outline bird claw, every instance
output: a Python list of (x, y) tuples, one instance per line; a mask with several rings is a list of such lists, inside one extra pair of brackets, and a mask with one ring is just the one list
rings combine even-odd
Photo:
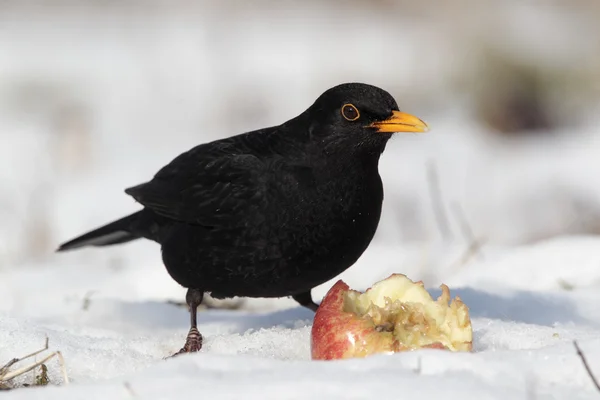
[(201, 350), (203, 342), (203, 338), (196, 327), (192, 327), (189, 332), (187, 336), (185, 344), (182, 349), (177, 352), (168, 358), (172, 358), (185, 353), (191, 353), (198, 352)]

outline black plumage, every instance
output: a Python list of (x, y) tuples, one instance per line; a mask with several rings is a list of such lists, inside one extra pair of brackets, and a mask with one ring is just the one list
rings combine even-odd
[(180, 155), (162, 169), (148, 182), (130, 188), (125, 191), (143, 206), (142, 210), (63, 244), (58, 251), (87, 246), (105, 246), (142, 238), (153, 240), (161, 245), (163, 262), (172, 278), (188, 289), (187, 299), (192, 315), (192, 328), (182, 352), (200, 350), (201, 336), (196, 328), (196, 309), (206, 291), (216, 298), (239, 296), (254, 297), (276, 297), (291, 296), (304, 306), (317, 310), (309, 294), (312, 288), (334, 277), (354, 264), (368, 246), (374, 235), (380, 219), (383, 197), (382, 183), (378, 170), (379, 158), (393, 132), (424, 132), (428, 127), (418, 118), (399, 112), (396, 102), (388, 92), (367, 84), (349, 83), (326, 90), (305, 112), (281, 125), (242, 134), (200, 145)]

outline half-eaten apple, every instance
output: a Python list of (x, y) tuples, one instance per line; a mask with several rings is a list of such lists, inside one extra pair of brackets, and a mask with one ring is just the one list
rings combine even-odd
[(393, 274), (389, 277), (376, 283), (363, 293), (351, 289), (341, 279), (328, 291), (315, 315), (311, 335), (311, 358), (319, 360), (341, 359), (367, 356), (377, 353), (391, 353), (426, 348), (435, 348), (453, 351), (472, 351), (472, 328), (468, 308), (457, 295), (450, 303), (450, 290), (444, 283), (440, 286), (442, 293), (435, 301), (424, 287), (423, 282), (414, 282), (402, 274)]

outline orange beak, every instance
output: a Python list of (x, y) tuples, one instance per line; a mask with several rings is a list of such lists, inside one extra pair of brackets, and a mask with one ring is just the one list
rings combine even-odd
[(415, 116), (399, 111), (393, 111), (392, 116), (385, 120), (372, 123), (369, 127), (376, 128), (378, 133), (412, 132), (417, 133), (427, 132), (429, 128), (425, 122)]

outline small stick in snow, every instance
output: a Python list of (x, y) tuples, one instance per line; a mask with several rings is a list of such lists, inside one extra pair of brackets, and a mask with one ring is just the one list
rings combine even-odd
[(125, 388), (131, 397), (136, 398), (137, 396), (136, 392), (133, 389), (130, 383), (128, 382), (124, 382), (123, 384)]
[(3, 377), (10, 367), (19, 361), (19, 359), (15, 358), (11, 360), (6, 364), (2, 367), (0, 369), (0, 378)]
[(481, 249), (485, 243), (485, 239), (477, 239), (474, 234), (466, 218), (462, 208), (458, 203), (453, 203), (453, 209), (454, 213), (461, 227), (463, 235), (468, 242), (468, 246), (464, 251), (459, 258), (450, 268), (457, 270), (468, 264), (472, 257), (479, 256), (479, 258), (484, 258)]
[(431, 197), (434, 216), (439, 229), (442, 234), (443, 239), (448, 240), (452, 239), (452, 234), (449, 228), (449, 224), (447, 216), (445, 212), (441, 188), (439, 182), (439, 178), (436, 166), (433, 162), (429, 162), (427, 166), (427, 175)]
[(482, 251), (482, 244), (477, 238), (474, 234), (472, 229), (462, 207), (458, 202), (454, 202), (452, 205), (453, 212), (460, 226), (463, 235), (466, 241), (470, 243), (469, 249), (472, 249), (472, 253), (481, 259), (485, 258)]
[(587, 373), (588, 374), (597, 390), (600, 392), (600, 385), (593, 374), (589, 366), (586, 358), (584, 354), (578, 345), (577, 341), (573, 341), (573, 343), (577, 352), (577, 354), (580, 358)]
[(91, 296), (96, 292), (94, 291), (88, 291), (85, 295), (83, 299), (82, 305), (82, 309), (83, 311), (87, 311), (89, 308), (91, 304)]
[(420, 357), (418, 357), (417, 361), (417, 365), (415, 369), (413, 369), (413, 372), (418, 375), (421, 375), (422, 371), (422, 358)]
[(49, 339), (46, 337), (44, 348), (20, 358), (15, 358), (10, 361), (0, 369), (0, 383), (9, 381), (17, 377), (30, 371), (43, 364), (55, 356), (59, 359), (59, 363), (61, 367), (61, 370), (65, 384), (69, 384), (69, 380), (66, 371), (64, 359), (60, 351), (53, 352), (39, 361), (11, 372), (9, 372), (9, 368), (13, 365), (19, 362), (35, 356), (49, 349)]
[(530, 372), (526, 378), (525, 384), (526, 386), (526, 399), (529, 400), (534, 400), (537, 398), (536, 393), (536, 378), (533, 372)]
[(450, 267), (453, 269), (458, 270), (467, 265), (473, 256), (478, 253), (480, 248), (485, 242), (485, 241), (476, 242), (469, 243), (469, 245), (461, 255), (459, 259)]
[[(34, 356), (42, 352), (47, 350), (49, 346), (49, 341), (47, 337), (46, 338), (45, 345), (42, 349), (32, 353), (20, 358), (15, 358), (11, 360), (5, 365), (0, 369), (0, 382), (7, 381), (19, 375), (15, 375), (9, 378), (14, 372), (8, 375), (8, 371), (11, 366), (21, 361)], [(29, 370), (22, 372), (28, 372)], [(36, 367), (34, 366), (32, 369)]]

